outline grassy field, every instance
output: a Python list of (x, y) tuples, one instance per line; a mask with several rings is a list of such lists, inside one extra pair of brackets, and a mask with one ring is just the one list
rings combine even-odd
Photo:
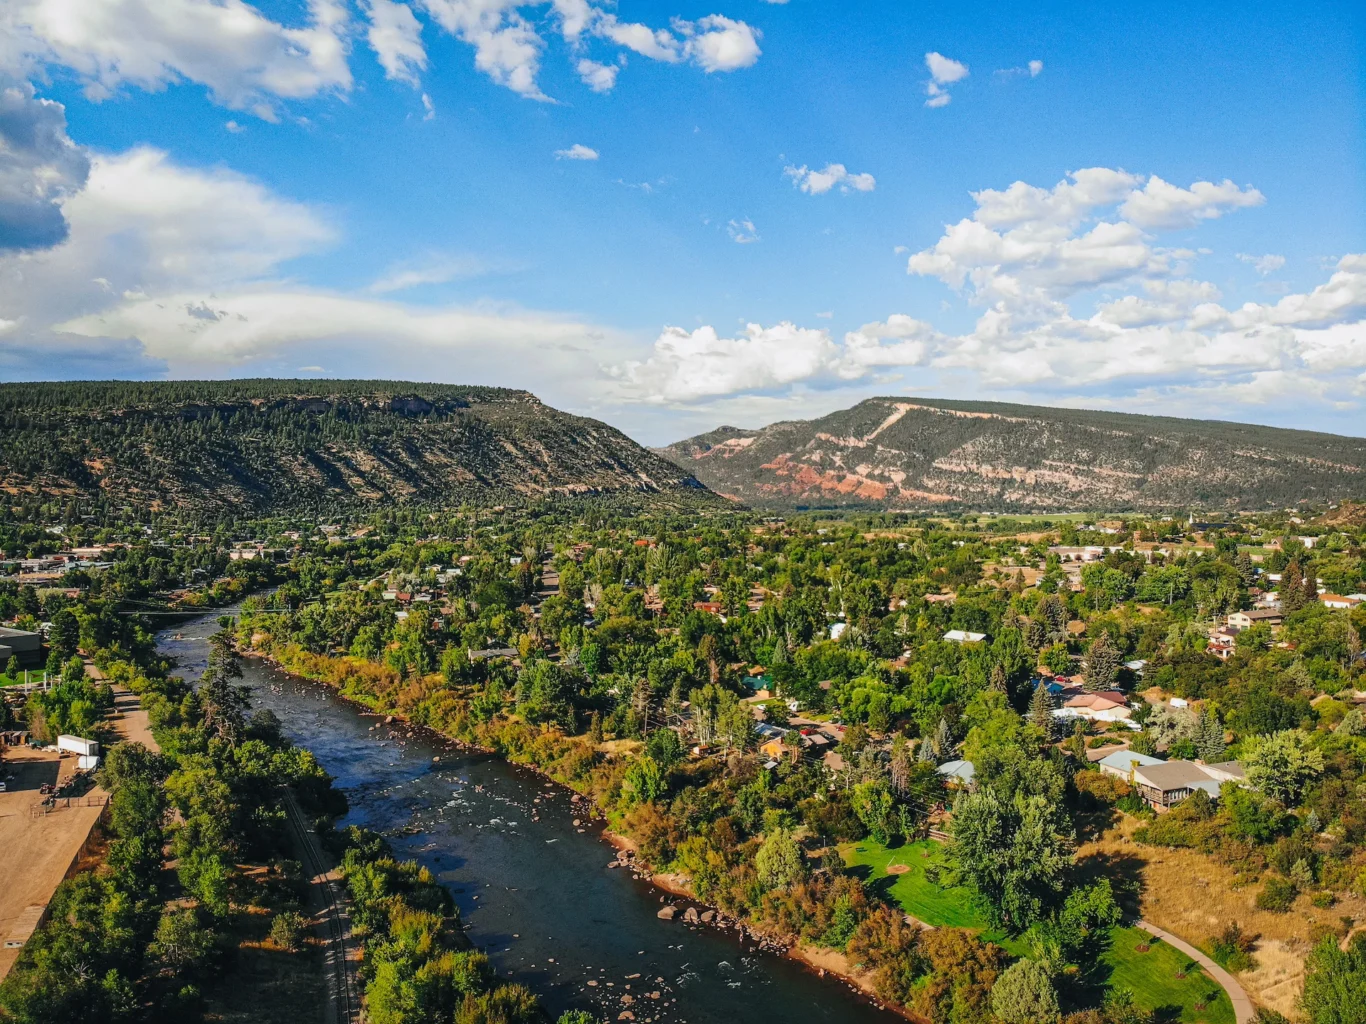
[[(964, 888), (945, 889), (925, 878), (925, 867), (942, 862), (942, 846), (937, 841), (927, 840), (907, 844), (892, 850), (869, 839), (840, 848), (847, 867), (857, 869), (861, 867), (868, 869), (864, 881), (869, 887), (885, 894), (913, 916), (929, 925), (986, 929), (987, 923), (971, 902), (971, 893)], [(901, 874), (889, 874), (888, 867), (905, 865), (910, 869)]]
[[(1135, 1004), (1142, 1008), (1157, 1011), (1160, 1021), (1180, 1021), (1184, 1024), (1234, 1024), (1235, 1016), (1229, 998), (1222, 988), (1196, 965), (1185, 978), (1176, 977), (1190, 962), (1186, 955), (1136, 928), (1116, 928), (1112, 935), (1112, 944), (1103, 959), (1112, 968), (1108, 981), (1109, 987), (1126, 989), (1133, 993)], [(1147, 953), (1137, 952), (1136, 947), (1143, 943), (1151, 943)]]
[[(1186, 1024), (1234, 1024), (1234, 1014), (1226, 993), (1197, 968), (1184, 978), (1177, 977), (1189, 961), (1185, 955), (1136, 928), (1115, 928), (1103, 960), (1104, 967), (1096, 981), (1111, 989), (1129, 989), (1139, 1007), (1158, 1012), (1159, 1021)], [(943, 862), (942, 844), (934, 840), (925, 840), (891, 849), (868, 839), (840, 847), (846, 866), (861, 875), (868, 888), (884, 894), (912, 916), (935, 927), (962, 927), (980, 930), (984, 939), (997, 943), (1015, 956), (1027, 955), (1031, 950), (1028, 936), (1011, 937), (991, 931), (964, 887), (943, 888), (926, 877), (925, 868)], [(902, 864), (907, 870), (890, 874), (888, 869)], [(1149, 943), (1148, 952), (1138, 952), (1138, 945)]]

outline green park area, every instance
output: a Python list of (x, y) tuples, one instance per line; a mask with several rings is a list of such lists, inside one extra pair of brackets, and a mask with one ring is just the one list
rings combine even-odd
[[(883, 894), (914, 918), (934, 927), (959, 927), (977, 930), (1015, 956), (1027, 955), (1032, 947), (1028, 934), (1012, 937), (990, 929), (987, 920), (973, 902), (971, 892), (962, 886), (947, 887), (934, 880), (935, 868), (945, 868), (943, 845), (932, 838), (891, 848), (868, 839), (840, 847), (846, 866), (862, 876), (866, 885)], [(1114, 928), (1102, 962), (1110, 968), (1103, 984), (1112, 991), (1127, 990), (1133, 994), (1135, 1005), (1155, 1012), (1161, 1021), (1185, 1024), (1234, 1024), (1234, 1013), (1226, 992), (1184, 954), (1135, 927)]]

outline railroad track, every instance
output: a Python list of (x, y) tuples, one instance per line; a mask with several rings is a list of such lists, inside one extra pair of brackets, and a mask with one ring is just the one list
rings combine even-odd
[(360, 1001), (355, 973), (348, 955), (349, 917), (346, 913), (342, 894), (336, 881), (331, 875), (317, 843), (316, 835), (310, 831), (292, 792), (286, 791), (283, 801), (288, 821), (298, 841), (304, 869), (312, 880), (320, 885), (324, 903), (323, 928), (331, 952), (325, 960), (329, 968), (335, 1024), (357, 1024), (360, 1018)]

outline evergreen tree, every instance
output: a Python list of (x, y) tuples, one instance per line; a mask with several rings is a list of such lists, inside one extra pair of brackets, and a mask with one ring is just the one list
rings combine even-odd
[(1301, 607), (1310, 607), (1316, 604), (1319, 598), (1318, 591), (1318, 582), (1312, 569), (1305, 573), (1302, 585), (1302, 592)]
[(918, 761), (920, 762), (933, 764), (937, 762), (934, 751), (932, 740), (927, 737), (920, 740), (918, 751)]
[(1112, 689), (1121, 666), (1120, 653), (1110, 640), (1108, 634), (1102, 632), (1091, 644), (1087, 654), (1085, 674), (1085, 688), (1092, 693)]
[(1287, 566), (1282, 574), (1279, 586), (1281, 608), (1282, 614), (1289, 614), (1303, 607), (1303, 574), (1298, 559), (1294, 559)]
[(1040, 682), (1036, 687), (1032, 695), (1029, 708), (1028, 717), (1031, 724), (1043, 730), (1046, 735), (1051, 733), (1053, 719), (1051, 714), (1052, 706), (1052, 701), (1044, 683)]
[(935, 751), (940, 759), (947, 759), (953, 748), (952, 736), (946, 718), (941, 718), (937, 727), (934, 742)]
[(1234, 566), (1245, 586), (1252, 586), (1256, 579), (1256, 571), (1249, 555), (1245, 550), (1238, 553), (1234, 561)]
[(1202, 710), (1197, 728), (1196, 743), (1198, 756), (1206, 763), (1216, 763), (1223, 757), (1225, 750), (1225, 729), (1224, 724), (1214, 709), (1207, 704)]

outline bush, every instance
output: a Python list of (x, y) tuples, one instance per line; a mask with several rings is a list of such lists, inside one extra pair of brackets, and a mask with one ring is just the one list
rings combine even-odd
[(1280, 913), (1287, 912), (1294, 903), (1299, 891), (1295, 884), (1287, 879), (1273, 878), (1267, 881), (1262, 890), (1258, 895), (1255, 902), (1259, 909)]
[(1219, 936), (1212, 938), (1209, 943), (1210, 955), (1214, 961), (1232, 972), (1250, 971), (1257, 966), (1252, 954), (1257, 936), (1245, 934), (1236, 922), (1230, 922)]
[(270, 935), (272, 942), (281, 949), (291, 952), (297, 951), (301, 944), (305, 927), (305, 922), (301, 915), (294, 911), (283, 911), (275, 916), (271, 926)]

